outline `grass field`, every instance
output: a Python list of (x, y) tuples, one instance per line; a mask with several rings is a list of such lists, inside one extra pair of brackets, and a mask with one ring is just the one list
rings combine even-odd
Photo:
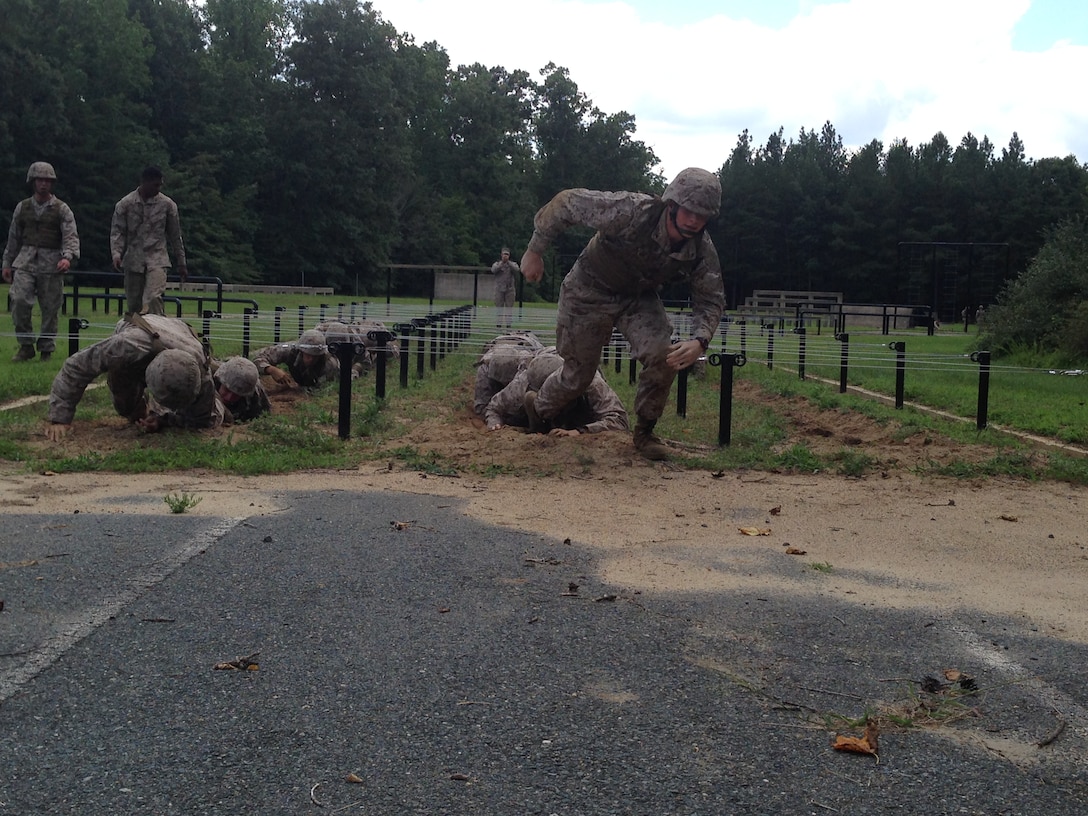
[[(335, 387), (317, 393), (289, 415), (274, 415), (252, 423), (245, 443), (210, 441), (196, 435), (174, 434), (151, 449), (58, 459), (28, 441), (46, 413), (41, 402), (0, 412), (0, 457), (32, 468), (140, 471), (184, 467), (206, 467), (243, 473), (280, 472), (303, 468), (348, 466), (374, 453), (396, 426), (389, 418), (426, 414), (448, 399), (452, 388), (472, 377), (472, 363), (483, 342), (496, 334), (492, 309), (480, 308), (472, 321), (462, 324), (463, 338), (433, 367), (430, 353), (423, 355), (424, 377), (418, 377), (418, 339), (409, 346), (409, 384), (401, 388), (397, 366), (388, 369), (386, 398), (378, 401), (370, 379), (359, 382), (353, 392), (352, 438), (343, 442), (328, 430), (337, 426), (338, 405)], [(861, 412), (882, 421), (928, 425), (967, 444), (993, 446), (995, 459), (1008, 461), (1007, 473), (1088, 483), (1088, 468), (1076, 457), (1052, 454), (1043, 463), (1022, 468), (1016, 442), (996, 432), (976, 430), (974, 420), (979, 399), (980, 365), (971, 359), (976, 335), (950, 331), (930, 337), (920, 330), (890, 335), (851, 333), (848, 363), (848, 384), (892, 397), (896, 391), (897, 352), (888, 344), (903, 343), (903, 396), (907, 402), (936, 408), (969, 420), (957, 423), (891, 407), (853, 393), (838, 394), (842, 344), (828, 332), (804, 337), (804, 379), (800, 378), (801, 336), (791, 333), (775, 335), (772, 362), (767, 336), (753, 333), (743, 341), (747, 364), (734, 370), (735, 379), (751, 379), (774, 393), (801, 396), (825, 410)], [(198, 304), (187, 301), (185, 317), (197, 331), (208, 331), (215, 354), (220, 358), (258, 348), (279, 339), (288, 340), (324, 319), (378, 318), (391, 326), (460, 305), (422, 301), (375, 302), (306, 297), (256, 296), (256, 315), (244, 316), (248, 298), (240, 295), (218, 316), (206, 319), (197, 313)], [(712, 366), (705, 380), (689, 384), (687, 417), (667, 413), (659, 427), (664, 434), (702, 444), (712, 452), (688, 457), (691, 465), (710, 468), (806, 467), (806, 456), (796, 450), (793, 462), (769, 453), (784, 433), (782, 419), (760, 406), (736, 405), (732, 425), (733, 444), (717, 449), (721, 370)], [(1085, 384), (1083, 377), (997, 362), (989, 370), (988, 415), (990, 424), (1077, 444), (1088, 444), (1088, 416), (1084, 410)], [(53, 361), (12, 364), (6, 350), (0, 356), (0, 402), (46, 394), (65, 357), (66, 343), (62, 342)], [(109, 334), (118, 318), (116, 312), (92, 311), (81, 302), (79, 340), (81, 347)], [(548, 344), (554, 338), (554, 307), (538, 304), (517, 313), (515, 328), (533, 329)], [(88, 392), (78, 411), (81, 419), (110, 415), (112, 410), (103, 388)], [(616, 374), (611, 359), (605, 367), (610, 381), (628, 406), (634, 402), (625, 359)], [(733, 354), (742, 349), (735, 325), (710, 350)], [(817, 458), (808, 463), (814, 468), (829, 466)], [(992, 472), (967, 467), (964, 475)]]

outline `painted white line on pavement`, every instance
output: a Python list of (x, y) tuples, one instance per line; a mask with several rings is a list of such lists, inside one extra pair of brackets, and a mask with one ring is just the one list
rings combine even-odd
[(971, 629), (953, 622), (950, 627), (965, 643), (968, 649), (978, 660), (994, 670), (1011, 677), (1021, 686), (1030, 690), (1044, 703), (1063, 718), (1074, 732), (1081, 736), (1088, 735), (1088, 710), (1065, 693), (1049, 685), (1022, 665), (1010, 659), (1003, 650), (984, 640)]
[(0, 703), (10, 698), (23, 686), (59, 659), (63, 654), (144, 593), (152, 586), (162, 581), (200, 552), (208, 548), (246, 518), (228, 518), (192, 538), (181, 548), (152, 563), (143, 571), (128, 578), (124, 586), (78, 614), (75, 618), (60, 623), (58, 632), (32, 651), (24, 663), (6, 672), (0, 672)]

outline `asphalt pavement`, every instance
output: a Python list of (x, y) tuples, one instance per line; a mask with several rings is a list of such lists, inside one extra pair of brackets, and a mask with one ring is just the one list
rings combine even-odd
[[(453, 499), (382, 492), (287, 493), (285, 511), (246, 518), (215, 518), (135, 504), (125, 513), (5, 514), (0, 527), (0, 814), (391, 814), (922, 814), (1077, 814), (1087, 813), (1085, 646), (1043, 636), (1023, 621), (941, 616), (775, 592), (645, 594), (601, 583), (591, 543), (560, 541), (476, 522)], [(881, 732), (877, 757), (832, 750), (835, 734), (862, 735), (852, 722), (880, 709), (917, 725)], [(968, 674), (978, 693), (966, 694), (941, 673), (953, 666)], [(918, 685), (926, 675), (943, 684), (927, 695)]]

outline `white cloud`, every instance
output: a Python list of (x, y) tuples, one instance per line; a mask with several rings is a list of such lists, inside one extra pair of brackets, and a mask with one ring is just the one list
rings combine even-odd
[(572, 0), (540, 0), (530, 3), (490, 0), (377, 0), (375, 5), (387, 21), (421, 41), (436, 40), (457, 64), (474, 62), (527, 70), (535, 77), (548, 61), (568, 68), (579, 88), (605, 113), (624, 110), (636, 116), (637, 137), (655, 149), (667, 176), (692, 163), (716, 170), (729, 155), (741, 131), (748, 128), (757, 146), (781, 126), (787, 138), (830, 121), (848, 147), (901, 138), (916, 146), (941, 131), (955, 146), (965, 134), (988, 135), (1000, 150), (1016, 130), (1033, 158), (1074, 154), (1088, 160), (1088, 130), (1075, 83), (1088, 73), (1088, 47), (1060, 43), (1040, 54), (1012, 51), (1013, 30), (1030, 5), (1029, 0), (915, 0), (911, 5), (872, 0), (798, 4), (805, 9), (780, 30), (716, 14), (700, 21), (669, 24), (642, 21), (635, 6), (625, 2), (591, 3)]

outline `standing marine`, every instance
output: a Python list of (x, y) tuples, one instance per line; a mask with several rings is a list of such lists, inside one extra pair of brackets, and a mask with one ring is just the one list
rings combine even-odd
[[(54, 351), (59, 315), (63, 300), (64, 275), (79, 257), (80, 245), (74, 214), (68, 205), (52, 194), (57, 177), (52, 164), (40, 161), (29, 165), (26, 182), (32, 185), (33, 194), (15, 206), (2, 262), (2, 278), (11, 285), (10, 291), (12, 318), (19, 347), (12, 362), (28, 361), (35, 357), (35, 347), (42, 361), (48, 361)], [(32, 310), (36, 299), (41, 313), (41, 330), (36, 339), (33, 331)]]
[[(587, 389), (598, 369), (601, 353), (616, 327), (630, 343), (632, 356), (642, 364), (635, 399), (634, 447), (647, 459), (667, 459), (670, 451), (652, 432), (663, 412), (677, 371), (696, 362), (717, 332), (725, 303), (723, 280), (716, 250), (704, 227), (720, 212), (721, 186), (717, 176), (700, 168), (686, 168), (675, 177), (660, 197), (634, 192), (607, 192), (578, 189), (562, 190), (535, 214), (533, 235), (520, 265), (526, 280), (535, 283), (543, 277), (543, 253), (561, 233), (574, 226), (593, 227), (595, 233), (562, 283), (557, 312), (557, 348), (565, 363), (541, 385), (540, 390), (526, 393), (526, 410), (538, 420), (550, 420)], [(658, 292), (664, 284), (685, 280), (691, 289), (692, 338), (672, 343), (672, 327)]]

